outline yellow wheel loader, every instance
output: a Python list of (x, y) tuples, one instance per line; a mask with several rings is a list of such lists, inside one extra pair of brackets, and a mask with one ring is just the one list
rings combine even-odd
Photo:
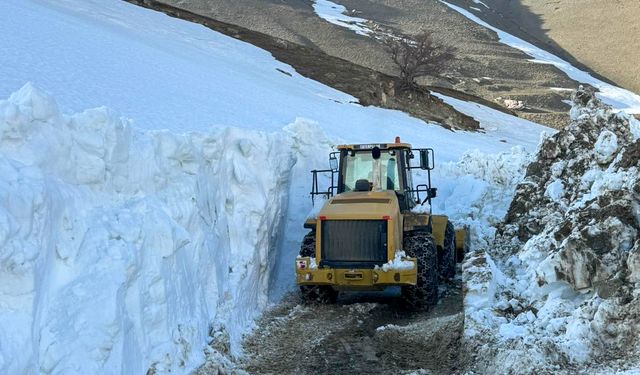
[[(433, 305), (437, 302), (439, 279), (451, 279), (455, 274), (455, 264), (467, 251), (469, 240), (468, 231), (464, 229), (456, 230), (446, 216), (414, 212), (415, 207), (428, 202), (430, 207), (438, 189), (431, 187), (431, 171), (434, 166), (434, 154), (431, 148), (414, 149), (397, 137), (394, 143), (341, 145), (329, 155), (330, 169), (312, 171), (312, 201), (321, 195), (326, 198), (316, 217), (307, 219), (303, 226), (311, 231), (303, 239), (299, 256), (295, 260), (296, 281), (304, 301), (335, 302), (340, 291), (362, 291), (381, 290), (393, 286), (400, 286), (402, 299), (411, 306)], [(427, 184), (413, 185), (411, 170), (418, 168), (427, 171)], [(331, 176), (331, 186), (326, 190), (319, 190), (318, 175), (323, 173)]]

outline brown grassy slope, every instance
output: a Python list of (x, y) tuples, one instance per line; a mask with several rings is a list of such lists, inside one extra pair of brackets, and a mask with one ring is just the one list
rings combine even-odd
[(537, 0), (523, 0), (524, 4), (530, 8), (532, 12), (540, 15), (543, 21), (543, 28), (548, 29), (548, 36), (580, 61), (618, 84), (635, 92), (640, 92), (640, 49), (638, 45), (640, 41), (640, 0), (561, 0), (555, 4)]
[[(485, 3), (491, 7), (494, 12), (511, 21), (511, 25), (506, 24), (505, 29), (522, 37), (522, 32), (542, 42), (537, 44), (556, 52), (573, 63), (578, 62), (594, 72), (620, 86), (640, 94), (640, 49), (638, 45), (640, 38), (640, 0), (486, 0)], [(500, 21), (491, 18), (487, 21), (492, 23)]]

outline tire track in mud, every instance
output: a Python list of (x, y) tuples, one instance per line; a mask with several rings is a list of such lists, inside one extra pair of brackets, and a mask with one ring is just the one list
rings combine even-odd
[(463, 323), (461, 283), (457, 280), (445, 290), (438, 304), (429, 310), (409, 311), (401, 307), (395, 297), (366, 294), (343, 294), (335, 305), (303, 305), (296, 294), (291, 294), (280, 304), (265, 313), (258, 323), (258, 328), (244, 340), (245, 357), (240, 367), (251, 374), (346, 374), (357, 373), (390, 374), (416, 373), (427, 374), (450, 374), (460, 372), (460, 345), (463, 329)]

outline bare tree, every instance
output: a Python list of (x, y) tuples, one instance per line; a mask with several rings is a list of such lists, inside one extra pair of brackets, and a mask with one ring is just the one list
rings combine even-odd
[(437, 45), (434, 43), (431, 32), (422, 31), (412, 38), (406, 37), (388, 37), (384, 41), (387, 50), (396, 66), (398, 67), (402, 88), (407, 89), (415, 89), (417, 85), (415, 81), (418, 77), (441, 72), (446, 61), (453, 58), (453, 48)]

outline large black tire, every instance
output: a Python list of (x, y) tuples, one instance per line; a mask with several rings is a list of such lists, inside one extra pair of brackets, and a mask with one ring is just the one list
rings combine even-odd
[(403, 286), (401, 292), (402, 298), (407, 305), (414, 308), (435, 305), (438, 299), (438, 278), (437, 249), (430, 233), (423, 231), (412, 231), (405, 233), (403, 244), (404, 250), (407, 256), (413, 257), (417, 258), (417, 284), (414, 286)]
[[(300, 288), (301, 296), (304, 303), (335, 303), (338, 296), (338, 292), (329, 286), (305, 285), (301, 285)], [(301, 245), (300, 256), (305, 257), (316, 257), (315, 246), (315, 232), (313, 231), (305, 236)]]
[(455, 230), (453, 225), (449, 220), (447, 222), (444, 239), (444, 247), (438, 251), (438, 265), (440, 277), (444, 280), (450, 280), (455, 276), (456, 266), (455, 234)]

